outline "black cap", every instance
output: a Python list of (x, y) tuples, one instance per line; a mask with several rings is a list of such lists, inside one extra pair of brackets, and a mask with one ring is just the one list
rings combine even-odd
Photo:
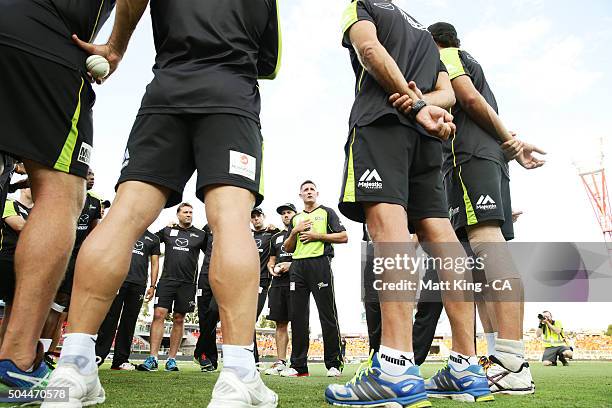
[(111, 202), (108, 200), (106, 200), (102, 202), (102, 204), (104, 207), (106, 209), (111, 207)]
[(439, 22), (429, 26), (428, 29), (435, 41), (443, 46), (448, 47), (459, 47), (460, 43), (457, 32), (455, 28), (452, 24), (444, 22)]
[(255, 213), (257, 213), (263, 215), (264, 215), (264, 214), (263, 210), (259, 207), (256, 207), (251, 210), (251, 216)]
[(291, 203), (286, 203), (282, 205), (278, 207), (277, 206), (276, 212), (279, 214), (281, 214), (283, 210), (290, 210), (294, 212), (297, 212), (295, 205)]

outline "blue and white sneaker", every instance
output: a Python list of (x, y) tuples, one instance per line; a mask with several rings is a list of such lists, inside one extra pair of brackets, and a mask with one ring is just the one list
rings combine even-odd
[(29, 397), (17, 398), (9, 398), (9, 390), (15, 388), (19, 388), (22, 390), (28, 389), (37, 390), (46, 388), (52, 371), (48, 367), (45, 363), (41, 361), (37, 368), (31, 371), (22, 371), (10, 360), (0, 360), (0, 402), (27, 402), (40, 401), (40, 399)]
[(489, 388), (486, 375), (482, 366), (477, 364), (472, 365), (461, 371), (457, 371), (451, 368), (448, 363), (434, 375), (426, 381), (425, 386), (428, 396), (434, 398), (448, 398), (459, 401), (468, 402), (481, 402), (494, 401), (494, 397)]
[(403, 375), (393, 376), (386, 373), (381, 369), (377, 353), (365, 363), (361, 365), (353, 379), (344, 385), (332, 384), (327, 387), (325, 394), (326, 401), (333, 405), (347, 407), (376, 407), (399, 408), (403, 407), (414, 408), (430, 407), (432, 403), (428, 401), (423, 379), (418, 366), (410, 366)]
[(154, 371), (158, 370), (158, 363), (157, 359), (153, 356), (149, 356), (142, 364), (140, 364), (136, 367), (138, 371)]
[(166, 361), (165, 366), (165, 371), (179, 371), (176, 361), (174, 358), (170, 358)]

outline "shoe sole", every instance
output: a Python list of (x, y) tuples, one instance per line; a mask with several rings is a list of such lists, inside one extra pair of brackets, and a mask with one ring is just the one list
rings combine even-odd
[(181, 371), (177, 368), (175, 369), (164, 369), (165, 372), (176, 372)]
[(258, 405), (254, 405), (244, 402), (240, 401), (218, 400), (211, 400), (207, 408), (255, 408), (253, 407), (260, 408), (276, 408), (278, 405), (278, 400), (271, 402), (266, 402)]
[(303, 373), (305, 374), (300, 374), (292, 375), (282, 376), (284, 375), (280, 374), (281, 377), (288, 378), (305, 377), (309, 377), (309, 373)]
[(494, 394), (516, 395), (530, 395), (535, 393), (535, 388), (530, 388), (532, 389), (515, 389), (490, 391)]
[(351, 402), (343, 402), (332, 400), (326, 398), (328, 403), (335, 406), (348, 407), (360, 408), (364, 407), (379, 408), (426, 408), (432, 406), (431, 402), (426, 399), (406, 404), (401, 401), (384, 401), (378, 402), (374, 401), (370, 402), (362, 402), (359, 404), (355, 404)]
[(450, 399), (455, 401), (466, 402), (490, 402), (495, 400), (494, 396), (491, 394), (484, 395), (476, 397), (470, 394), (464, 393), (432, 393), (428, 392), (428, 397), (431, 398), (446, 399)]

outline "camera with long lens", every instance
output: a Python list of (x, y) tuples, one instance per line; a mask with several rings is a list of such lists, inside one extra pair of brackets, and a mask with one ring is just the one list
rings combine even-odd
[(537, 315), (539, 320), (543, 320), (546, 318), (540, 313)]

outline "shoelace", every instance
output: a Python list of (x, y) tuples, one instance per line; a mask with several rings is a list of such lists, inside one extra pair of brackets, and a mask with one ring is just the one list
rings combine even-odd
[(355, 385), (358, 381), (360, 381), (363, 376), (373, 372), (372, 367), (372, 360), (374, 352), (373, 350), (372, 350), (369, 357), (367, 361), (361, 364), (358, 369), (354, 376), (347, 384)]
[(436, 375), (438, 375), (442, 373), (448, 369), (449, 368), (448, 361), (447, 361), (445, 365), (436, 372)]

